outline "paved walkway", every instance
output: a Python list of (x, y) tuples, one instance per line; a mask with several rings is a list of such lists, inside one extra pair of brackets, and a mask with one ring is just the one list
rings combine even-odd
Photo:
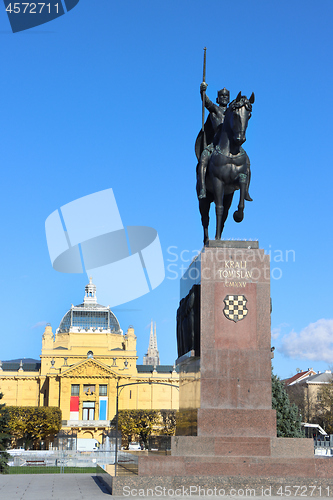
[(0, 499), (7, 500), (44, 500), (48, 499), (57, 500), (107, 500), (112, 497), (105, 487), (100, 483), (96, 477), (90, 474), (30, 474), (4, 475), (0, 474)]
[[(127, 497), (112, 497), (105, 487), (99, 483), (98, 479), (90, 474), (32, 474), (4, 475), (0, 474), (0, 500), (7, 500), (105, 500), (112, 499), (119, 500)], [(280, 496), (253, 496), (247, 498), (255, 500), (281, 500)], [(230, 500), (246, 500), (247, 496), (232, 496), (226, 495), (223, 497), (209, 497), (212, 498)], [(325, 496), (321, 497), (313, 497), (307, 499), (309, 500), (328, 500), (330, 497)], [(163, 498), (180, 500), (181, 499), (187, 500), (192, 497), (177, 497), (172, 496)], [(146, 500), (161, 500), (161, 497), (149, 496)], [(202, 496), (192, 496), (193, 499), (202, 499), (207, 500), (207, 496)], [(290, 496), (296, 499), (300, 497)]]

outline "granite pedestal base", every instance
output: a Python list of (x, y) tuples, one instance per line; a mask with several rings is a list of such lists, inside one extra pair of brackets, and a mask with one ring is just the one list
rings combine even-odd
[(317, 477), (307, 478), (303, 476), (288, 477), (282, 476), (251, 477), (242, 475), (234, 476), (182, 476), (180, 471), (177, 476), (157, 476), (153, 478), (145, 476), (119, 477), (109, 477), (109, 483), (112, 494), (116, 496), (145, 497), (161, 497), (186, 498), (199, 495), (206, 497), (216, 496), (221, 497), (226, 496), (239, 498), (244, 497), (276, 497), (280, 498), (290, 496), (325, 498), (332, 496), (333, 488), (332, 479)]
[(313, 443), (311, 439), (269, 438), (260, 438), (180, 436), (172, 438), (172, 456), (147, 456), (139, 458), (138, 476), (112, 478), (112, 494), (130, 496), (187, 496), (191, 495), (218, 496), (289, 496), (328, 497), (333, 495), (333, 460), (314, 456)]
[(140, 457), (138, 472), (140, 476), (168, 476), (175, 475), (190, 476), (202, 475), (213, 476), (251, 476), (256, 477), (265, 476), (304, 477), (330, 477), (333, 473), (333, 461), (314, 456), (313, 443), (311, 439), (306, 439), (266, 437), (236, 437), (181, 436), (172, 438), (172, 445), (171, 456), (163, 457)]

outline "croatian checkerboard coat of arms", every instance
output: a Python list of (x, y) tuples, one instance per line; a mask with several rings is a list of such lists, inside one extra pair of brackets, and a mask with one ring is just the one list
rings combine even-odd
[(224, 300), (225, 306), (223, 312), (227, 319), (231, 320), (235, 322), (239, 321), (245, 318), (249, 310), (246, 308), (247, 298), (243, 295), (227, 295)]

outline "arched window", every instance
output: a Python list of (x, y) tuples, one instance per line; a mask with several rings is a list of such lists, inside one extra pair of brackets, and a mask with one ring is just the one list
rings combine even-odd
[(93, 358), (93, 353), (90, 349), (90, 351), (88, 351), (87, 356), (87, 358)]

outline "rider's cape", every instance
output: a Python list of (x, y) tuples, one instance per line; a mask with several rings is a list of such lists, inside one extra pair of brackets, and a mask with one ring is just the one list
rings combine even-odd
[(209, 114), (205, 123), (204, 128), (204, 133), (201, 129), (196, 139), (195, 144), (195, 153), (198, 160), (199, 161), (201, 154), (205, 147), (213, 142), (214, 136), (215, 135), (214, 131), (210, 117), (210, 114)]

